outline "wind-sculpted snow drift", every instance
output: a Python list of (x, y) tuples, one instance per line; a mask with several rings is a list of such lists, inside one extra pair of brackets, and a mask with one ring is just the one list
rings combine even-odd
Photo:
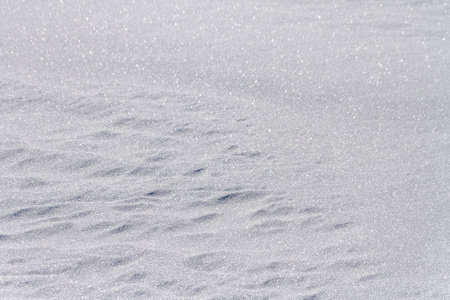
[(242, 299), (449, 299), (449, 245), (449, 85), (448, 5), (443, 1), (390, 2), (324, 1), (223, 2), (213, 1), (155, 3), (110, 1), (41, 3), (8, 2), (0, 10), (0, 135), (0, 299), (156, 299), (161, 298)]

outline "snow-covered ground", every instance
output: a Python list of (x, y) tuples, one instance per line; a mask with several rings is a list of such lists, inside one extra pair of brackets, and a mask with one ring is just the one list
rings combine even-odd
[(154, 299), (159, 298), (242, 299), (450, 299), (450, 3), (444, 0), (393, 1), (289, 0), (268, 1), (170, 0), (21, 1), (3, 0), (0, 6), (0, 299)]

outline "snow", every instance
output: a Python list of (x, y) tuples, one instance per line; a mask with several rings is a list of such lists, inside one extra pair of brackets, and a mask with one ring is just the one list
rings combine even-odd
[(153, 299), (157, 298), (240, 299), (450, 299), (449, 188), (450, 134), (450, 22), (448, 1), (288, 1), (182, 1), (66, 0), (62, 1), (5, 1), (0, 7), (0, 295), (6, 299)]

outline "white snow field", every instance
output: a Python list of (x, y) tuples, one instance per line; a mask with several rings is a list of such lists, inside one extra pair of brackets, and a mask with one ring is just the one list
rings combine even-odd
[(450, 2), (443, 0), (308, 0), (199, 0), (195, 1), (95, 0), (26, 1), (2, 0), (0, 7), (0, 299), (450, 299)]

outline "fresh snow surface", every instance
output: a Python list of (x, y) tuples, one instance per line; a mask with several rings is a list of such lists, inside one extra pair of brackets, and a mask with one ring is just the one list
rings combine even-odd
[(450, 3), (444, 0), (359, 0), (147, 1), (143, 0), (43, 1), (2, 0), (0, 7), (0, 299), (9, 299), (371, 299), (450, 299)]

